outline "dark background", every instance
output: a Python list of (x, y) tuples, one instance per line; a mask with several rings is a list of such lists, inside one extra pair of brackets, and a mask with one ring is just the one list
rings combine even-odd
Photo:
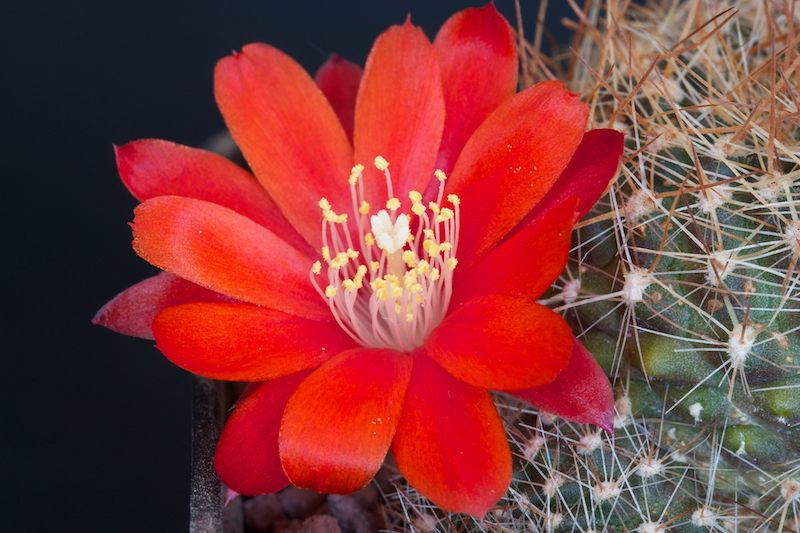
[[(215, 61), (250, 42), (264, 41), (288, 53), (313, 73), (331, 52), (363, 64), (374, 39), (389, 25), (402, 23), (409, 12), (432, 40), (441, 24), (455, 11), (483, 4), (482, 0), (344, 1), (249, 2), (136, 0), (124, 2), (4, 2), (0, 12), (0, 37), (2, 56), (0, 168), (2, 179), (2, 359), (2, 423), (0, 430), (0, 527), (4, 531), (106, 531), (121, 532), (184, 531), (188, 524), (190, 448), (190, 376), (161, 357), (150, 341), (128, 338), (90, 324), (91, 317), (109, 298), (156, 271), (132, 252), (129, 226), (135, 202), (117, 177), (112, 145), (153, 136), (196, 147), (225, 126), (214, 104), (212, 76)], [(561, 17), (569, 14), (565, 1), (553, 0), (546, 16), (549, 31), (559, 31)], [(539, 1), (522, 0), (523, 22), (532, 36)], [(513, 0), (497, 0), (497, 8), (516, 26)]]

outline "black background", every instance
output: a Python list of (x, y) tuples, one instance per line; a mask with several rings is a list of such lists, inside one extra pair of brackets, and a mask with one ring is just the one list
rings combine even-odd
[[(212, 72), (217, 60), (250, 42), (263, 41), (282, 49), (313, 73), (331, 52), (363, 65), (373, 41), (388, 25), (402, 23), (409, 12), (431, 39), (448, 16), (462, 8), (482, 5), (481, 0), (372, 2), (366, 1), (227, 2), (204, 0), (163, 2), (138, 0), (125, 2), (4, 2), (0, 12), (2, 63), (0, 170), (2, 178), (2, 368), (0, 446), (0, 528), (4, 531), (184, 531), (188, 523), (190, 428), (190, 377), (161, 356), (150, 341), (128, 338), (90, 324), (91, 317), (109, 298), (156, 271), (132, 252), (129, 223), (135, 203), (116, 175), (112, 145), (155, 136), (195, 147), (224, 127), (213, 98)], [(569, 9), (562, 0), (551, 0), (546, 23), (555, 32)], [(523, 22), (532, 35), (539, 2), (522, 0)], [(515, 25), (513, 0), (497, 0), (497, 8)]]

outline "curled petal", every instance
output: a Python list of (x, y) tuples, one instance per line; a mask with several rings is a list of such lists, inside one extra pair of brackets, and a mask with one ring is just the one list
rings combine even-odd
[(238, 493), (246, 495), (256, 495), (275, 492), (284, 488), (290, 484), (281, 465), (278, 447), (278, 436), (280, 424), (287, 401), (298, 384), (308, 375), (307, 371), (286, 376), (261, 384), (251, 384), (237, 403), (236, 408), (228, 420), (217, 444), (214, 462), (217, 473), (227, 486)]
[(167, 307), (196, 302), (230, 302), (231, 298), (197, 285), (168, 272), (162, 272), (130, 287), (118, 295), (102, 307), (91, 321), (96, 325), (102, 325), (118, 333), (148, 339), (154, 339), (151, 325), (158, 314)]
[(138, 200), (142, 201), (158, 196), (174, 195), (212, 202), (230, 209), (258, 223), (295, 247), (306, 253), (313, 253), (311, 248), (283, 216), (277, 204), (251, 174), (230, 161), (214, 153), (160, 140), (146, 139), (132, 142), (115, 148), (118, 170), (125, 185)]
[(523, 299), (491, 294), (486, 294), (468, 301), (452, 313), (434, 330), (426, 341), (425, 348), (430, 357), (456, 378), (476, 386), (496, 390), (504, 390), (540, 386), (550, 382), (566, 367), (572, 348), (572, 337), (569, 328), (560, 315), (542, 306)]
[(315, 75), (314, 80), (328, 100), (341, 123), (350, 141), (353, 140), (354, 119), (356, 100), (361, 78), (364, 70), (358, 65), (342, 58), (337, 55), (332, 55), (319, 69)]
[(553, 381), (541, 387), (506, 391), (510, 394), (526, 401), (548, 413), (556, 415), (573, 422), (594, 424), (604, 429), (609, 433), (613, 433), (614, 405), (614, 396), (612, 387), (607, 377), (592, 355), (577, 339), (573, 338), (574, 346), (568, 365)]
[(199, 303), (171, 307), (161, 312), (153, 323), (157, 346), (172, 362), (191, 372), (215, 379), (235, 381), (264, 381), (318, 366), (340, 352), (355, 347), (354, 341), (333, 321), (321, 322), (286, 314), (275, 310), (242, 303)]
[(410, 190), (423, 192), (434, 172), (434, 166), (444, 123), (445, 111), (439, 67), (433, 47), (421, 29), (407, 21), (404, 25), (391, 27), (378, 38), (367, 61), (356, 105), (354, 138), (355, 162), (366, 166), (363, 174), (366, 199), (376, 205), (382, 205), (387, 198), (386, 179), (371, 163), (379, 155), (389, 161), (394, 196), (406, 202)]
[(470, 136), (492, 111), (515, 94), (517, 86), (518, 68), (517, 46), (509, 24), (497, 11), (493, 3), (481, 8), (472, 8), (459, 12), (448, 19), (439, 31), (434, 41), (434, 45), (440, 64), (446, 111), (446, 119), (436, 167), (450, 174), (460, 153)]
[(307, 73), (295, 61), (276, 49), (264, 44), (251, 44), (244, 47), (241, 53), (219, 60), (215, 72), (215, 97), (229, 130), (257, 178), (277, 203), (288, 220), (315, 249), (321, 248), (320, 216), (309, 216), (317, 211), (317, 202), (325, 195), (335, 209), (343, 211), (351, 205), (350, 192), (346, 181), (352, 166), (352, 148), (336, 115), (327, 100)]
[(469, 268), (484, 256), (540, 201), (565, 169), (582, 138), (588, 114), (587, 106), (579, 102), (579, 96), (568, 93), (560, 82), (542, 82), (522, 91), (496, 109), (476, 131), (463, 149), (447, 185), (447, 192), (459, 194), (461, 200), (462, 218), (459, 249), (459, 268)]
[(414, 366), (400, 422), (392, 447), (398, 468), (411, 485), (443, 510), (464, 513), (480, 518), (504, 495), (510, 483), (512, 470), (511, 457), (503, 426), (490, 395), (486, 391), (455, 379), (421, 352), (414, 359)]
[(479, 295), (493, 293), (536, 300), (555, 280), (565, 268), (570, 248), (570, 237), (574, 219), (577, 200), (573, 199), (564, 202), (534, 221), (523, 230), (495, 248), (475, 266), (458, 279), (451, 303), (451, 309), (457, 309), (460, 304)]
[(412, 366), (410, 355), (390, 350), (366, 349), (354, 349), (340, 354), (321, 366), (298, 387), (287, 405), (281, 428), (279, 449), (284, 470), (293, 484), (325, 493), (348, 494), (363, 488), (373, 477), (382, 463), (394, 435), (400, 416)]
[(547, 194), (520, 223), (516, 229), (521, 229), (543, 214), (571, 197), (579, 197), (578, 213), (577, 220), (583, 218), (605, 191), (612, 179), (617, 175), (624, 146), (622, 133), (608, 129), (597, 129), (586, 133), (567, 167)]
[(135, 210), (133, 229), (135, 251), (150, 263), (200, 285), (234, 298), (312, 319), (327, 320), (331, 312), (311, 286), (308, 272), (313, 261), (255, 222), (219, 205), (177, 196), (161, 196), (143, 202)]

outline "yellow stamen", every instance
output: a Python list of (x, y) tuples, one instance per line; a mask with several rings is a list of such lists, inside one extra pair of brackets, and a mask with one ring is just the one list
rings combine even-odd
[(335, 295), (337, 291), (337, 290), (334, 286), (330, 285), (328, 285), (325, 290), (325, 294), (327, 297), (332, 299)]
[(381, 156), (377, 156), (374, 160), (374, 164), (377, 169), (384, 172), (389, 165), (389, 162)]
[(387, 209), (389, 209), (393, 211), (396, 211), (401, 205), (400, 201), (396, 198), (391, 198), (391, 199), (387, 201), (386, 205)]
[(359, 208), (359, 213), (362, 215), (366, 215), (369, 213), (370, 205), (366, 201), (362, 201), (361, 205)]
[(448, 259), (448, 266), (452, 272), (455, 269), (458, 262), (458, 260), (454, 257), (450, 257), (452, 258)]
[(316, 275), (319, 275), (321, 271), (321, 263), (318, 261), (317, 261), (313, 264), (312, 268), (312, 272)]
[(436, 177), (440, 182), (444, 182), (447, 178), (447, 177), (443, 171), (439, 169), (437, 169), (434, 173)]

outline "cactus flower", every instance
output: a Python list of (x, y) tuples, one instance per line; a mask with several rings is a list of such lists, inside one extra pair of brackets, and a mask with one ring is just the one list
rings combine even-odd
[(376, 41), (364, 69), (335, 57), (322, 67), (315, 81), (294, 61), (269, 45), (253, 44), (217, 63), (214, 93), (226, 123), (254, 174), (213, 154), (152, 139), (117, 147), (118, 168), (125, 184), (140, 201), (133, 224), (134, 248), (143, 259), (166, 271), (123, 292), (100, 311), (94, 321), (126, 334), (155, 339), (164, 355), (186, 370), (216, 379), (250, 382), (220, 437), (214, 462), (219, 476), (235, 492), (252, 495), (277, 491), (290, 484), (327, 493), (348, 494), (368, 484), (391, 449), (400, 471), (415, 488), (445, 510), (481, 517), (506, 493), (513, 466), (503, 424), (487, 390), (507, 391), (573, 420), (610, 427), (613, 410), (610, 385), (592, 358), (574, 338), (561, 316), (535, 302), (564, 269), (573, 223), (592, 206), (616, 171), (622, 148), (621, 134), (606, 129), (585, 133), (588, 108), (558, 82), (545, 82), (516, 93), (518, 63), (511, 28), (491, 5), (458, 13), (446, 22), (432, 44), (410, 21), (387, 29)]

